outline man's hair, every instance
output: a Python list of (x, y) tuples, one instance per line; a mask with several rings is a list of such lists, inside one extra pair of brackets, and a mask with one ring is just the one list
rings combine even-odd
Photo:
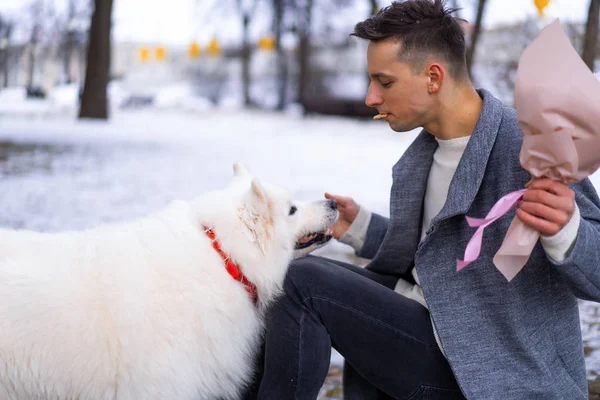
[(448, 63), (451, 75), (456, 79), (462, 79), (468, 76), (465, 58), (466, 49), (464, 32), (461, 26), (462, 20), (451, 15), (458, 10), (446, 7), (445, 0), (409, 0), (401, 2), (396, 1), (364, 21), (356, 24), (352, 36), (375, 42), (389, 39), (399, 41), (401, 45), (399, 60), (407, 63), (415, 73), (422, 68), (430, 56), (438, 56)]

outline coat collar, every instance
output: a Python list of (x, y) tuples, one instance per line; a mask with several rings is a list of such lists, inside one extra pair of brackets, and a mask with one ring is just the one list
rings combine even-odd
[[(393, 168), (393, 183), (391, 191), (390, 212), (391, 221), (379, 252), (369, 265), (370, 270), (405, 277), (409, 274), (420, 239), (422, 209), (429, 173), (435, 152), (438, 146), (434, 136), (424, 130), (418, 136)], [(484, 89), (478, 91), (483, 100), (482, 111), (450, 186), (446, 202), (440, 213), (432, 220), (432, 225), (442, 220), (468, 211), (481, 185), (489, 157), (498, 133), (503, 114), (503, 105)]]
[[(471, 206), (483, 180), (488, 160), (495, 142), (503, 115), (503, 104), (484, 89), (477, 91), (482, 98), (483, 104), (480, 116), (460, 161), (449, 188), (446, 202), (439, 214), (432, 221), (432, 226), (440, 221), (453, 216), (466, 213)], [(408, 203), (421, 205), (419, 209), (405, 210), (410, 218), (415, 220), (414, 216), (422, 214), (422, 201), (424, 197), (429, 173), (433, 159), (433, 155), (438, 146), (433, 135), (423, 130), (394, 167), (394, 181), (399, 185), (411, 181), (411, 186), (408, 191), (403, 191), (404, 196), (412, 197)]]
[(440, 221), (456, 215), (467, 213), (471, 206), (478, 192), (483, 180), (487, 164), (499, 131), (500, 125), (502, 121), (504, 108), (501, 102), (485, 90), (477, 90), (483, 100), (482, 110), (480, 116), (458, 166), (450, 185), (446, 202), (439, 214), (432, 221), (432, 226)]

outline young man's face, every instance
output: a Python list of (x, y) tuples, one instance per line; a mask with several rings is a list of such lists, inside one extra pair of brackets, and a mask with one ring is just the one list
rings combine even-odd
[(424, 70), (418, 73), (414, 72), (408, 64), (399, 61), (398, 54), (400, 47), (400, 43), (392, 40), (386, 40), (375, 42), (370, 42), (367, 52), (367, 58), (368, 70), (371, 80), (365, 103), (369, 106), (377, 108), (379, 112), (388, 114), (386, 119), (393, 131), (404, 132), (423, 126), (427, 121), (428, 116), (432, 111), (432, 99), (428, 90), (429, 80)]

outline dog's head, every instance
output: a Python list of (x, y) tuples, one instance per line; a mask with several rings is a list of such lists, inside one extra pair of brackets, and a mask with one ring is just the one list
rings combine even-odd
[(292, 250), (293, 259), (304, 256), (327, 243), (333, 237), (329, 228), (337, 216), (336, 205), (334, 201), (328, 200), (308, 202), (293, 200), (286, 190), (269, 184), (262, 184), (254, 178), (239, 164), (234, 164), (234, 174), (233, 185), (240, 186), (247, 191), (244, 200), (238, 209), (238, 215), (250, 234), (253, 241), (264, 255), (268, 252), (270, 246), (284, 247)]
[(225, 190), (213, 194), (210, 206), (202, 212), (204, 218), (220, 238), (224, 251), (231, 255), (239, 264), (244, 273), (260, 287), (260, 281), (264, 279), (281, 284), (288, 265), (292, 259), (301, 257), (322, 246), (332, 238), (329, 228), (337, 217), (336, 204), (330, 201), (305, 202), (293, 200), (285, 189), (262, 183), (253, 177), (240, 164), (235, 164), (233, 177)]

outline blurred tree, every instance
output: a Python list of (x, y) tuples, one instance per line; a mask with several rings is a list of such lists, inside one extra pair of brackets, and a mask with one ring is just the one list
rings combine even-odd
[(475, 24), (473, 28), (470, 40), (470, 44), (467, 49), (466, 56), (467, 67), (470, 75), (472, 75), (472, 68), (477, 44), (480, 34), (482, 25), (482, 21), (484, 13), (487, 0), (478, 0), (478, 6)]
[(371, 11), (371, 15), (374, 15), (378, 12), (379, 8), (377, 1), (378, 0), (369, 0), (370, 9)]
[(312, 22), (312, 16), (314, 1), (312, 0), (296, 0), (297, 18), (297, 30), (299, 38), (299, 46), (297, 54), (298, 59), (299, 73), (297, 86), (298, 90), (297, 99), (302, 105), (306, 100), (310, 82), (310, 67), (311, 45), (310, 37)]
[(74, 23), (75, 15), (75, 4), (76, 0), (69, 0), (68, 7), (67, 24), (67, 28), (65, 36), (64, 65), (65, 83), (70, 84), (72, 75), (71, 72), (71, 62), (73, 51), (75, 35)]
[(593, 73), (594, 71), (594, 62), (596, 57), (596, 53), (598, 33), (599, 22), (600, 4), (600, 0), (590, 0), (588, 15), (584, 39), (582, 57), (584, 61)]
[(44, 7), (44, 0), (34, 0), (29, 7), (29, 12), (32, 24), (28, 47), (28, 52), (29, 56), (28, 63), (28, 71), (27, 90), (31, 92), (33, 90), (37, 48), (42, 34), (42, 30)]
[(273, 14), (273, 29), (275, 38), (275, 42), (277, 70), (277, 83), (278, 99), (276, 108), (280, 111), (284, 109), (286, 102), (287, 87), (289, 71), (286, 52), (282, 45), (282, 38), (285, 27), (284, 21), (287, 6), (289, 6), (289, 2), (284, 0), (272, 0)]
[(90, 33), (87, 54), (87, 61), (85, 81), (84, 87), (81, 99), (81, 106), (79, 114), (79, 118), (85, 118), (108, 119), (108, 111), (107, 88), (109, 80), (110, 71), (111, 35), (111, 20), (113, 0), (95, 0), (95, 8), (91, 20)]
[(2, 63), (3, 87), (8, 87), (9, 79), (9, 64), (11, 40), (12, 34), (14, 27), (14, 22), (0, 15), (0, 60)]
[(89, 4), (89, 0), (68, 0), (67, 14), (64, 23), (65, 24), (63, 34), (63, 66), (65, 78), (65, 83), (70, 84), (73, 76), (72, 69), (73, 62), (72, 64), (73, 57), (78, 40), (78, 36), (81, 35), (81, 30), (79, 22), (79, 19), (88, 16), (89, 12), (87, 9)]
[(238, 10), (242, 19), (243, 34), (242, 41), (242, 72), (243, 92), (244, 104), (247, 108), (253, 105), (250, 95), (250, 64), (252, 49), (251, 49), (249, 29), (251, 21), (257, 6), (259, 0), (237, 0)]
[(451, 6), (455, 11), (455, 13), (454, 13), (456, 17), (460, 18), (460, 12), (461, 8), (459, 6), (458, 0), (452, 0), (451, 2)]

